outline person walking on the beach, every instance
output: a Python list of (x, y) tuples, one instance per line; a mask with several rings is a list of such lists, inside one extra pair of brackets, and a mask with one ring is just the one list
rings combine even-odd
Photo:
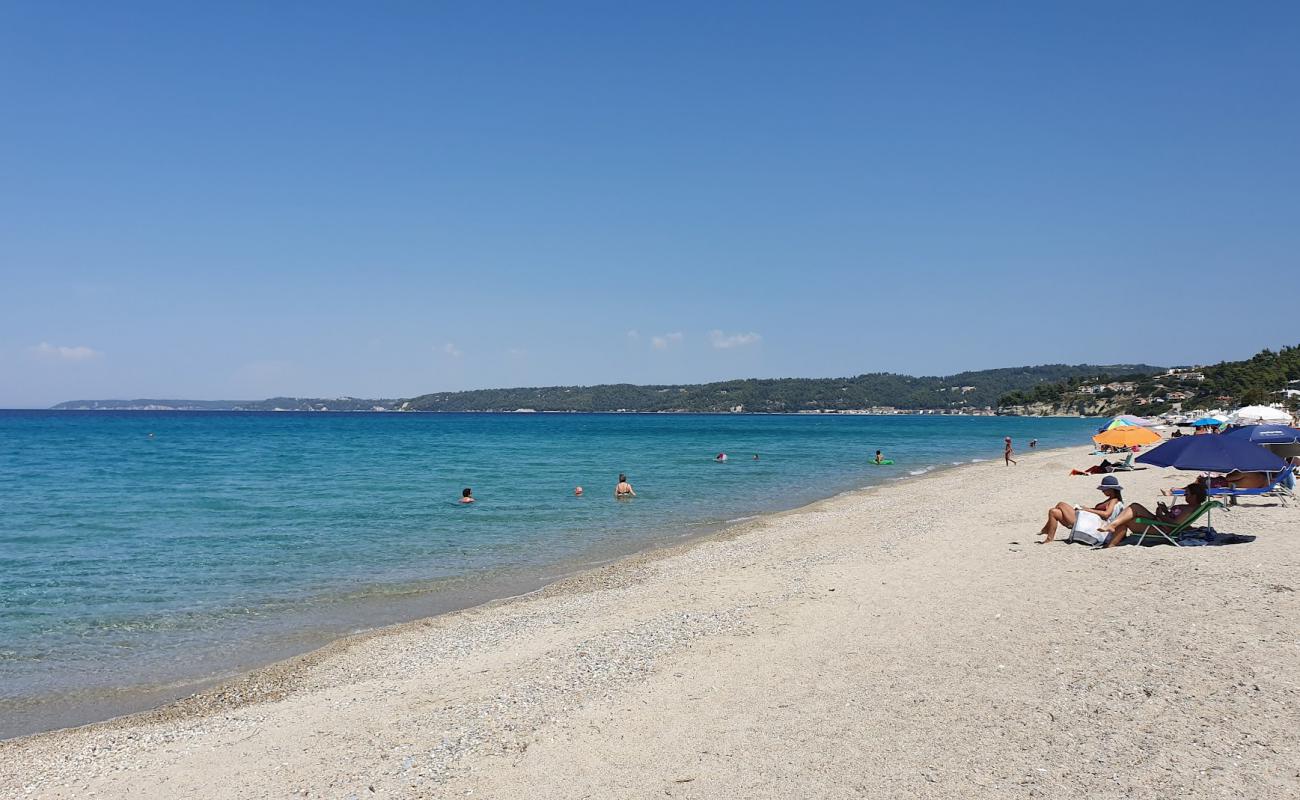
[(618, 477), (618, 483), (615, 492), (615, 498), (620, 499), (635, 497), (636, 494), (625, 475), (620, 473)]
[(1012, 440), (1009, 436), (1004, 438), (1004, 453), (1005, 465), (1009, 466), (1018, 463), (1012, 457), (1014, 451), (1013, 450)]

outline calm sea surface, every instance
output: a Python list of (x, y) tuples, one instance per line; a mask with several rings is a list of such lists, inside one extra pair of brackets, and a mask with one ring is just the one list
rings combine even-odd
[[(1002, 435), (1012, 435), (1021, 449), (1031, 436), (1047, 447), (1086, 442), (1096, 422), (1073, 419), (916, 417), (479, 414), (356, 414), (0, 411), (0, 736), (92, 719), (180, 694), (200, 681), (308, 649), (344, 632), (447, 610), (528, 589), (574, 569), (696, 533), (745, 515), (790, 508), (840, 491), (977, 458), (1000, 459)], [(626, 472), (639, 496), (629, 503), (612, 500), (618, 472)], [(868, 466), (867, 460), (878, 447), (897, 462), (893, 467)], [(480, 502), (466, 508), (455, 501), (468, 485)], [(730, 454), (729, 464), (712, 462), (720, 450)]]

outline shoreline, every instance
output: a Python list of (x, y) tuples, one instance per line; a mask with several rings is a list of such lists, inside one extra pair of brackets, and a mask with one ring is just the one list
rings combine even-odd
[[(1300, 684), (1294, 676), (1300, 608), (1295, 509), (1260, 502), (1213, 514), (1219, 530), (1257, 535), (1255, 542), (1227, 547), (1123, 547), (1110, 550), (1033, 543), (1045, 508), (1057, 500), (1089, 501), (1096, 481), (1065, 474), (1089, 461), (1081, 447), (1037, 451), (1011, 469), (987, 461), (857, 490), (737, 524), (708, 538), (657, 549), (564, 579), (528, 595), (350, 637), (159, 710), (0, 742), (0, 794), (36, 797), (218, 796), (625, 796), (955, 796), (1001, 798), (1113, 796), (1292, 797), (1300, 788), (1293, 755), (1300, 751)], [(1127, 499), (1146, 502), (1185, 474), (1153, 469), (1122, 475)]]
[[(394, 620), (345, 632), (333, 631), (310, 637), (314, 641), (304, 649), (290, 645), (268, 660), (250, 655), (247, 665), (218, 670), (215, 674), (192, 678), (181, 677), (158, 684), (91, 689), (93, 699), (65, 703), (60, 701), (70, 693), (49, 699), (58, 706), (48, 715), (68, 722), (0, 738), (0, 744), (65, 731), (118, 723), (129, 724), (137, 718), (164, 720), (188, 713), (208, 713), (215, 709), (235, 709), (251, 703), (283, 696), (282, 690), (267, 692), (265, 680), (284, 681), (297, 669), (308, 668), (333, 652), (335, 647), (349, 647), (413, 626), (417, 627), (458, 614), (562, 591), (569, 581), (583, 582), (588, 573), (597, 573), (666, 558), (719, 537), (743, 535), (743, 527), (813, 508), (823, 503), (994, 461), (992, 457), (970, 459), (960, 464), (941, 463), (928, 466), (919, 474), (909, 471), (845, 489), (791, 508), (745, 514), (736, 519), (699, 523), (699, 531), (689, 530), (669, 538), (667, 532), (641, 543), (634, 549), (588, 560), (542, 565), (532, 572), (515, 576), (502, 585), (532, 586), (522, 591), (452, 602), (443, 610), (413, 616), (397, 613)], [(445, 596), (445, 590), (426, 585), (401, 593), (417, 604)], [(1072, 447), (1036, 449), (1032, 454), (1043, 454)], [(368, 601), (392, 608), (395, 599)], [(170, 706), (181, 706), (192, 711), (167, 712)], [(112, 700), (130, 694), (133, 699)], [(83, 709), (100, 709), (84, 714)], [(38, 710), (29, 716), (40, 718)]]

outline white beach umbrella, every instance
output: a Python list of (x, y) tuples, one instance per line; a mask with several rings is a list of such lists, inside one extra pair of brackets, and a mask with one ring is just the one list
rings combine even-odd
[(1234, 423), (1242, 425), (1253, 424), (1278, 424), (1289, 425), (1292, 421), (1291, 415), (1284, 411), (1268, 406), (1257, 405), (1244, 407), (1235, 411), (1231, 418)]

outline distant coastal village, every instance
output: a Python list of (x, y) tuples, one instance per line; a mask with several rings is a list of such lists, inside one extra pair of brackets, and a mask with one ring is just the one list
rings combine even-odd
[(916, 377), (890, 373), (871, 373), (848, 378), (802, 379), (749, 379), (701, 384), (644, 386), (628, 384), (491, 389), (435, 393), (400, 399), (278, 397), (255, 401), (174, 400), (158, 399), (69, 401), (53, 407), (57, 410), (131, 411), (218, 411), (396, 413), (409, 412), (500, 413), (648, 413), (1023, 416), (1103, 416), (1127, 413), (1174, 418), (1192, 411), (1246, 405), (1271, 405), (1290, 412), (1300, 411), (1300, 346), (1287, 346), (1278, 351), (1265, 350), (1246, 360), (1199, 366), (1159, 367), (1148, 365), (1043, 365), (967, 372), (945, 377)]

